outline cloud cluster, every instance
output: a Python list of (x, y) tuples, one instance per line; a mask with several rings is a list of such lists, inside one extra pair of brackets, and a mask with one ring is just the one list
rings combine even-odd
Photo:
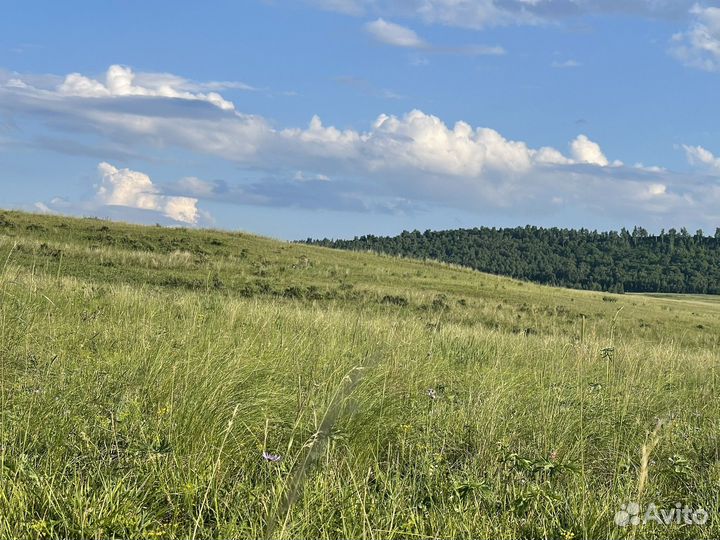
[[(109, 96), (80, 74), (72, 79), (92, 89), (68, 91), (65, 78), (54, 86), (34, 87), (32, 77), (14, 76), (0, 80), (0, 110), (39, 119), (70, 141), (75, 133), (92, 134), (107, 148), (120, 148), (128, 154), (155, 149), (176, 148), (227, 160), (252, 173), (247, 181), (236, 183), (209, 183), (189, 177), (169, 189), (160, 190), (144, 174), (101, 164), (102, 179), (95, 202), (104, 205), (120, 205), (159, 212), (175, 220), (190, 223), (197, 222), (197, 199), (210, 199), (249, 204), (374, 211), (383, 209), (394, 211), (437, 205), (479, 212), (506, 209), (524, 216), (534, 213), (556, 213), (568, 207), (587, 216), (592, 213), (651, 218), (702, 214), (713, 220), (720, 205), (720, 193), (713, 186), (654, 167), (630, 166), (606, 156), (599, 144), (582, 134), (570, 141), (567, 152), (551, 146), (533, 147), (522, 141), (511, 140), (489, 127), (474, 127), (462, 120), (450, 126), (437, 117), (415, 109), (402, 116), (381, 114), (366, 130), (344, 129), (326, 125), (316, 115), (305, 128), (278, 128), (263, 117), (246, 114), (220, 106), (197, 94), (180, 98), (145, 80), (132, 79), (130, 86), (154, 90), (152, 106), (147, 105), (148, 94), (130, 93), (105, 80), (104, 89), (117, 88)], [(685, 148), (693, 164), (707, 168), (719, 167), (714, 156), (700, 147)]]
[(218, 89), (229, 88), (252, 89), (241, 83), (210, 83), (206, 85), (199, 85), (177, 76), (169, 74), (147, 73), (135, 74), (131, 68), (119, 65), (112, 65), (107, 70), (104, 82), (76, 73), (69, 74), (57, 88), (57, 92), (61, 95), (88, 98), (119, 96), (144, 96), (170, 98), (189, 100), (205, 101), (223, 110), (234, 110), (234, 104), (215, 92), (202, 93), (196, 90), (205, 87)]
[(709, 71), (720, 71), (720, 7), (702, 7), (696, 3), (690, 11), (694, 18), (694, 22), (689, 29), (685, 32), (674, 35), (671, 50), (673, 54), (687, 65)]
[(120, 169), (106, 162), (98, 164), (98, 170), (101, 180), (97, 187), (95, 201), (102, 206), (117, 206), (157, 212), (175, 221), (190, 224), (197, 224), (199, 215), (196, 198), (181, 196), (170, 196), (162, 195), (160, 189), (153, 184), (149, 176), (143, 173), (124, 168)]
[[(370, 16), (379, 18), (366, 24), (366, 29), (374, 38), (383, 43), (401, 47), (442, 51), (444, 49), (430, 45), (412, 29), (387, 20), (388, 17), (400, 17), (420, 20), (424, 23), (474, 29), (480, 29), (495, 26), (551, 24), (568, 18), (586, 15), (627, 14), (650, 18), (661, 18), (693, 21), (687, 31), (673, 35), (670, 52), (687, 65), (710, 71), (720, 71), (720, 7), (704, 6), (693, 0), (404, 0), (400, 2), (388, 0), (307, 0), (312, 4), (320, 8), (357, 16)], [(460, 52), (474, 54), (505, 54), (503, 47), (472, 46), (445, 50), (445, 52)], [(581, 62), (571, 59), (563, 62), (557, 61), (552, 63), (553, 68), (573, 68), (581, 66)]]

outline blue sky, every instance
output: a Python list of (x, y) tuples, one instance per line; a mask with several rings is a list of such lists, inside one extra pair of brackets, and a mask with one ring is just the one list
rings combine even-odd
[(398, 233), (404, 229), (535, 225), (608, 229), (641, 225), (652, 230), (681, 226), (713, 232), (720, 219), (720, 3), (677, 0), (291, 0), (197, 3), (161, 2), (25, 2), (4, 1), (0, 37), (0, 206), (42, 212), (98, 216), (139, 222), (238, 229), (288, 239)]

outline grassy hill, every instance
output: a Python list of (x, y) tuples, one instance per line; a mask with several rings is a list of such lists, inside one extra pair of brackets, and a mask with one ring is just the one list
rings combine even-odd
[(699, 230), (692, 236), (686, 229), (663, 231), (654, 235), (639, 227), (629, 230), (599, 232), (583, 229), (540, 228), (528, 225), (524, 227), (458, 229), (438, 231), (405, 231), (394, 237), (363, 236), (345, 240), (340, 239), (306, 240), (311, 245), (443, 261), (494, 274), (532, 281), (537, 283), (592, 291), (659, 293), (708, 294), (720, 295), (720, 227), (712, 237)]
[[(711, 297), (659, 297), (603, 294), (544, 287), (446, 265), (278, 242), (245, 234), (124, 225), (109, 222), (3, 212), (0, 216), (0, 402), (0, 537), (55, 538), (438, 538), (625, 538), (711, 538), (720, 535), (720, 524), (618, 527), (613, 520), (621, 505), (636, 501), (670, 509), (678, 502), (713, 512), (720, 498), (720, 411), (716, 383), (720, 329), (720, 304)], [(278, 462), (263, 458), (263, 451), (282, 457)]]

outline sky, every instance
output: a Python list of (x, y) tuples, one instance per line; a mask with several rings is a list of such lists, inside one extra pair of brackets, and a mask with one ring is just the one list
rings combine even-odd
[(0, 21), (0, 207), (143, 223), (241, 230), (284, 239), (339, 238), (413, 230), (536, 225), (608, 230), (639, 225), (651, 231), (684, 227), (712, 234), (720, 224), (720, 1), (652, 0), (263, 0), (186, 2), (3, 0)]

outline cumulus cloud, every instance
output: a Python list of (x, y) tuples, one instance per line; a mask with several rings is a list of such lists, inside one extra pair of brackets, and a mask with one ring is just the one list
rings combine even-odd
[(496, 131), (488, 128), (475, 128), (464, 122), (457, 122), (451, 129), (437, 117), (415, 110), (401, 117), (382, 115), (374, 122), (373, 131), (363, 136), (371, 162), (371, 168), (395, 168), (400, 167), (421, 170), (435, 174), (472, 177), (481, 175), (486, 168), (503, 169), (512, 172), (524, 172), (531, 167), (536, 153), (521, 142), (509, 141)]
[[(450, 127), (437, 117), (415, 109), (402, 116), (381, 114), (365, 132), (326, 126), (318, 116), (313, 116), (307, 127), (276, 129), (265, 118), (222, 109), (215, 113), (206, 109), (163, 109), (158, 102), (151, 109), (131, 99), (119, 102), (95, 97), (98, 92), (93, 91), (71, 96), (82, 100), (71, 99), (64, 88), (47, 90), (15, 84), (0, 86), (4, 99), (0, 102), (29, 113), (60, 116), (73, 129), (95, 129), (104, 136), (138, 144), (148, 142), (165, 146), (175, 145), (202, 153), (219, 156), (244, 165), (261, 168), (271, 166), (294, 171), (315, 169), (320, 162), (330, 177), (335, 170), (343, 174), (358, 170), (372, 175), (400, 168), (414, 173), (480, 178), (487, 171), (522, 173), (541, 165), (566, 166), (581, 164), (605, 167), (610, 163), (598, 145), (583, 134), (571, 143), (571, 156), (565, 156), (561, 151), (551, 147), (531, 148), (525, 142), (508, 140), (497, 131), (486, 127), (473, 127), (461, 121)], [(142, 96), (132, 93), (128, 98)]]
[(585, 135), (580, 135), (571, 143), (572, 153), (574, 157), (578, 162), (603, 166), (608, 166), (609, 162), (598, 144), (592, 141)]
[(702, 7), (697, 3), (690, 11), (695, 20), (687, 31), (673, 36), (671, 51), (675, 56), (689, 66), (710, 71), (720, 71), (720, 7)]
[(155, 211), (175, 221), (191, 224), (197, 223), (198, 217), (197, 198), (161, 195), (159, 188), (153, 184), (149, 176), (143, 173), (125, 168), (120, 169), (106, 162), (98, 164), (98, 170), (101, 180), (97, 187), (95, 199), (102, 206), (119, 206), (143, 210)]
[[(57, 89), (59, 94), (68, 96), (87, 97), (136, 96), (149, 96), (190, 100), (205, 101), (223, 110), (234, 110), (234, 104), (215, 92), (203, 93), (189, 91), (203, 86), (173, 75), (152, 73), (136, 75), (131, 68), (119, 65), (112, 65), (107, 69), (104, 82), (76, 73), (68, 74)], [(215, 88), (235, 88), (250, 89), (250, 87), (241, 83), (225, 83), (219, 82), (206, 85)]]
[[(232, 183), (188, 177), (170, 186), (158, 186), (142, 173), (103, 164), (95, 204), (104, 208), (114, 205), (160, 213), (180, 222), (196, 223), (198, 198), (250, 204), (371, 211), (438, 205), (474, 211), (509, 210), (526, 216), (534, 212), (556, 212), (568, 205), (585, 215), (619, 213), (628, 216), (707, 215), (709, 220), (720, 201), (720, 193), (711, 186), (650, 166), (628, 166), (608, 157), (597, 142), (582, 134), (568, 144), (568, 150), (551, 146), (534, 147), (523, 141), (509, 139), (496, 130), (460, 121), (450, 125), (438, 117), (415, 109), (403, 115), (380, 114), (366, 130), (344, 129), (325, 124), (315, 115), (306, 127), (277, 127), (265, 118), (222, 108), (204, 100), (157, 95), (149, 107), (146, 94), (98, 95), (103, 90), (78, 90), (70, 94), (56, 84), (42, 87), (30, 77), (0, 78), (0, 110), (12, 111), (14, 117), (29, 116), (43, 120), (53, 118), (49, 128), (61, 131), (70, 140), (75, 132), (92, 133), (108, 148), (108, 143), (139, 151), (168, 147), (221, 158), (236, 164), (239, 170), (252, 171), (251, 180)], [(698, 150), (691, 155), (710, 164), (708, 156)], [(130, 86), (158, 87), (134, 80)]]

